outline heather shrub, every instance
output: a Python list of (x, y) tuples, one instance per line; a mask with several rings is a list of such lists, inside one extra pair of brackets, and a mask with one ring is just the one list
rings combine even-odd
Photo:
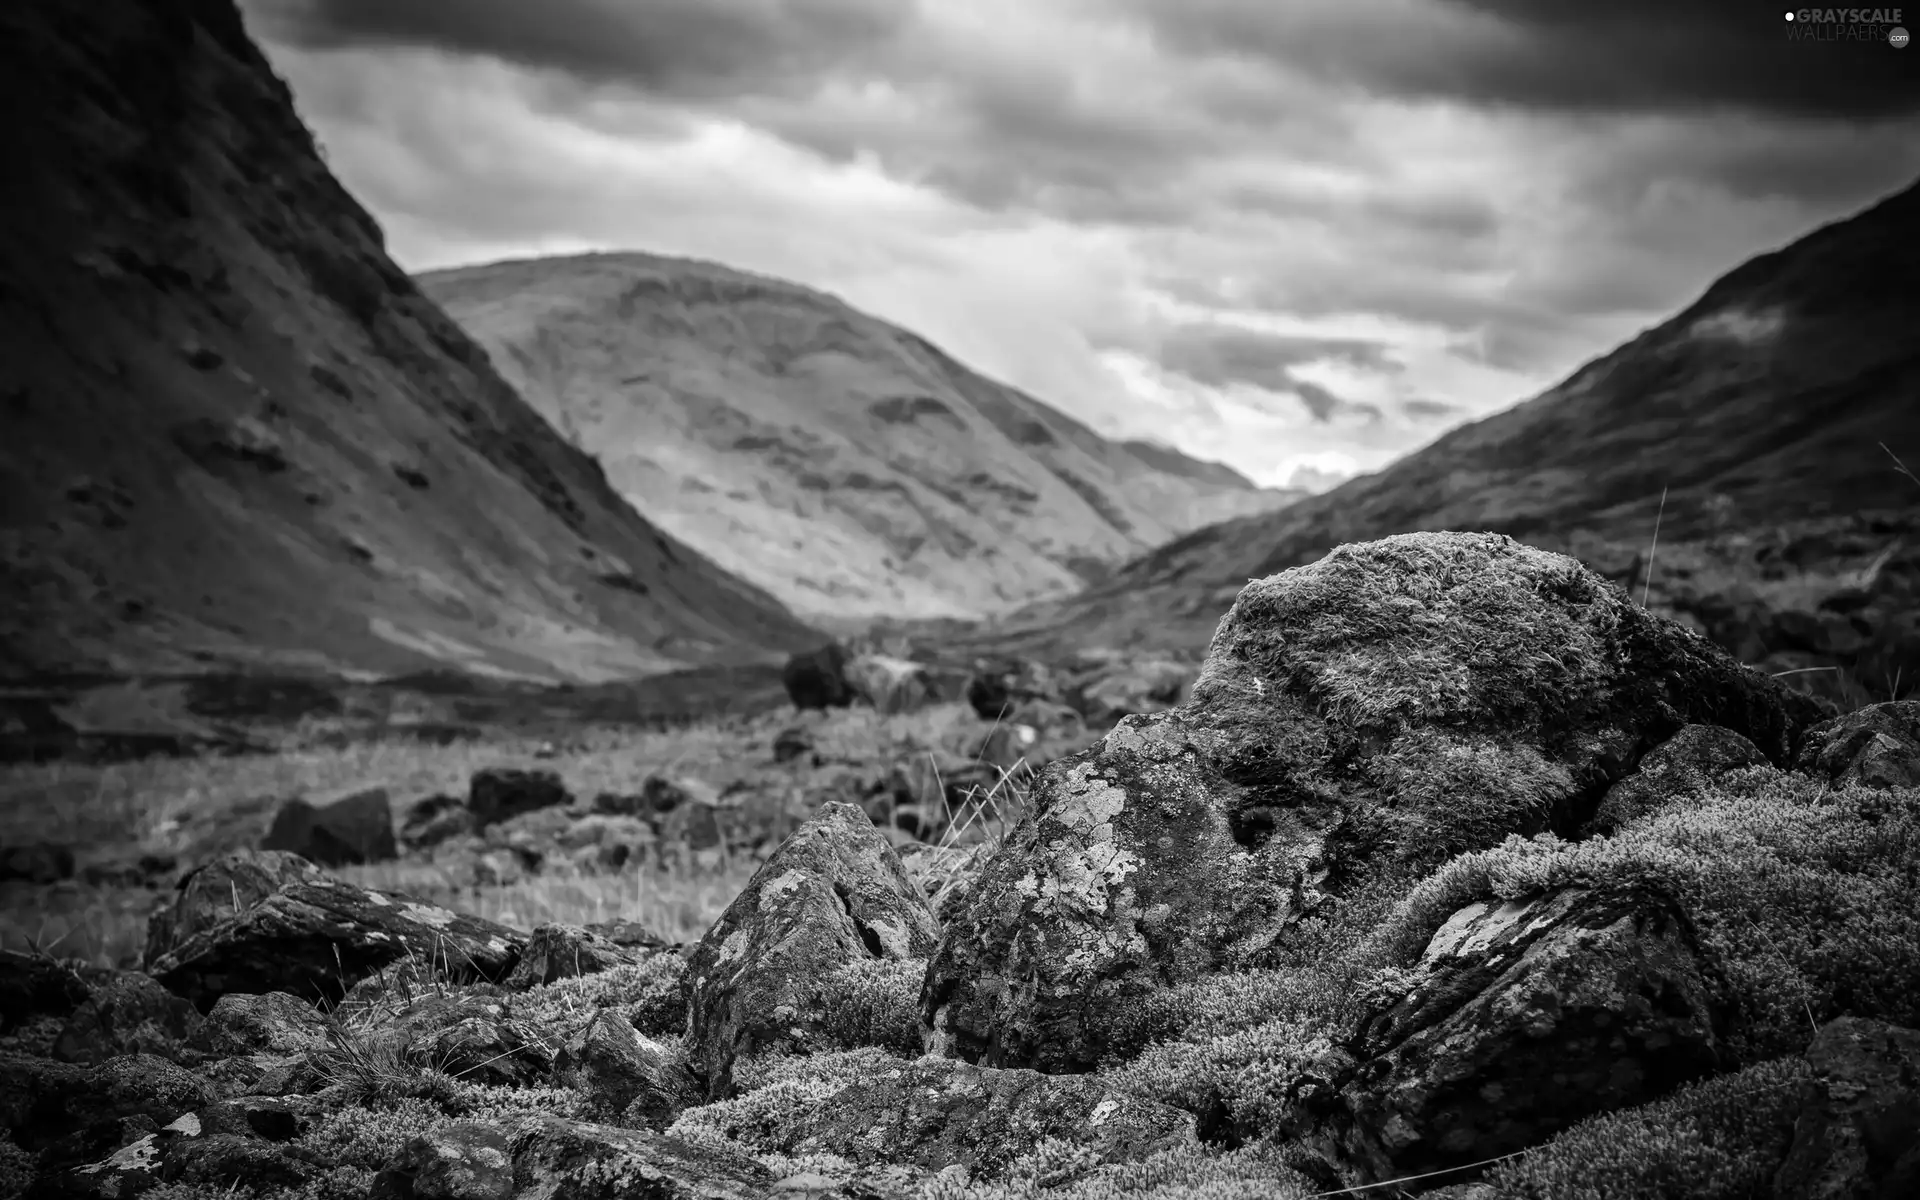
[(1800, 1085), (1810, 1076), (1805, 1060), (1789, 1057), (1756, 1064), (1740, 1071), (1695, 1083), (1649, 1105), (1593, 1117), (1559, 1134), (1545, 1145), (1490, 1169), (1486, 1181), (1512, 1200), (1740, 1200), (1769, 1194), (1770, 1182), (1791, 1146)]

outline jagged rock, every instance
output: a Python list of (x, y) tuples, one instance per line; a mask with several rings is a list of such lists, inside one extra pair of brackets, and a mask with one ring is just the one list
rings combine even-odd
[(514, 1172), (509, 1139), (499, 1129), (483, 1123), (463, 1121), (444, 1125), (411, 1139), (391, 1165), (376, 1175), (368, 1200), (511, 1200), (514, 1195)]
[(380, 1036), (393, 1039), (407, 1060), (420, 1067), (435, 1069), (471, 1083), (526, 1087), (544, 1077), (553, 1067), (553, 1054), (540, 1032), (513, 1018), (501, 998), (479, 990), (422, 994), (381, 1022)]
[(683, 1109), (700, 1101), (698, 1088), (683, 1059), (667, 1047), (639, 1034), (628, 1020), (616, 1013), (603, 1011), (565, 1042), (553, 1068), (556, 1078), (588, 1095), (595, 1111), (606, 1117), (621, 1116), (623, 1124), (664, 1130)]
[(1067, 692), (1066, 700), (1075, 706), (1090, 727), (1101, 730), (1109, 729), (1125, 716), (1151, 714), (1175, 707), (1186, 699), (1197, 674), (1197, 667), (1162, 658), (1135, 661), (1113, 663), (1098, 669)]
[(72, 878), (75, 872), (75, 858), (70, 848), (52, 843), (40, 842), (28, 844), (0, 847), (0, 882), (23, 882), (43, 885), (56, 883)]
[(288, 883), (323, 881), (325, 874), (307, 860), (285, 851), (242, 851), (213, 860), (183, 875), (175, 885), (173, 899), (149, 916), (144, 959), (149, 965), (176, 946), (263, 901)]
[(1612, 833), (1633, 821), (1705, 790), (1719, 774), (1741, 767), (1768, 765), (1765, 756), (1745, 737), (1715, 725), (1689, 724), (1643, 758), (1635, 772), (1611, 786), (1582, 833), (1589, 835)]
[[(435, 964), (453, 981), (502, 978), (510, 972), (526, 939), (504, 926), (399, 894), (382, 893), (326, 877), (298, 858), (278, 863), (275, 875), (256, 875), (256, 865), (233, 857), (187, 877), (169, 909), (157, 914), (150, 925), (147, 971), (205, 1011), (225, 993), (285, 991), (298, 996), (340, 997), (355, 981), (406, 955)], [(232, 900), (198, 881), (210, 872), (213, 879), (248, 879), (251, 891), (238, 895), (243, 908), (233, 912)], [(262, 895), (256, 885), (266, 879), (278, 880), (278, 886)]]
[(856, 694), (845, 676), (848, 658), (845, 648), (836, 643), (830, 643), (811, 651), (792, 655), (783, 669), (783, 685), (790, 700), (798, 710), (850, 707)]
[(725, 1116), (716, 1117), (720, 1131), (757, 1149), (795, 1156), (835, 1155), (860, 1165), (907, 1164), (932, 1173), (959, 1164), (975, 1175), (993, 1173), (1043, 1140), (1056, 1139), (1092, 1149), (1103, 1162), (1130, 1162), (1195, 1141), (1196, 1125), (1193, 1113), (1112, 1090), (1096, 1075), (1046, 1075), (1027, 1069), (991, 1069), (949, 1059), (922, 1058), (839, 1086), (813, 1089), (806, 1100), (772, 1110), (752, 1103), (751, 1092), (736, 1125)]
[(414, 849), (425, 849), (476, 831), (475, 814), (461, 798), (444, 794), (435, 794), (415, 802), (404, 811), (397, 838), (401, 844)]
[(511, 1139), (516, 1195), (527, 1200), (614, 1200), (618, 1197), (644, 1196), (651, 1200), (761, 1200), (774, 1178), (769, 1170), (745, 1154), (705, 1144), (694, 1145), (653, 1131), (625, 1129), (548, 1117), (525, 1125)]
[(71, 1015), (53, 1045), (53, 1057), (64, 1062), (92, 1064), (128, 1054), (150, 1054), (176, 1061), (200, 1057), (190, 1046), (204, 1020), (194, 1006), (147, 975), (137, 972), (120, 972), (94, 988), (88, 998)]
[(538, 926), (531, 932), (514, 968), (500, 983), (509, 990), (521, 990), (554, 982), (559, 979), (598, 973), (620, 965), (638, 962), (642, 956), (582, 927), (551, 923)]
[(802, 726), (790, 726), (779, 731), (771, 745), (775, 763), (791, 762), (812, 754), (816, 745), (812, 732)]
[(270, 992), (263, 994), (230, 993), (221, 996), (210, 1009), (196, 1039), (196, 1045), (219, 1058), (258, 1054), (288, 1055), (319, 1049), (327, 1044), (325, 1021), (311, 1004), (285, 992)]
[(1648, 891), (1567, 888), (1525, 901), (1473, 904), (1457, 912), (1434, 936), (1399, 998), (1375, 1011), (1347, 1047), (1357, 1064), (1338, 1084), (1338, 1100), (1308, 1140), (1354, 1185), (1461, 1166), (1535, 1145), (1587, 1116), (1647, 1102), (1715, 1069), (1719, 1048), (1711, 973), (1685, 914), (1672, 900)]
[(856, 696), (884, 715), (915, 711), (933, 702), (932, 685), (922, 664), (905, 659), (876, 654), (854, 656), (845, 666), (844, 675)]
[(1806, 1054), (1815, 1075), (1805, 1086), (1791, 1149), (1774, 1182), (1774, 1195), (1809, 1200), (1883, 1200), (1920, 1195), (1920, 1031), (1856, 1017), (1841, 1017), (1822, 1027)]
[(1190, 701), (1169, 713), (1124, 718), (1095, 748), (1047, 767), (1032, 790), (1024, 817), (980, 869), (931, 962), (923, 1001), (934, 1051), (994, 1065), (1080, 1071), (1095, 1066), (1125, 1012), (1147, 994), (1218, 971), (1269, 964), (1301, 920), (1385, 873), (1414, 874), (1513, 834), (1576, 833), (1627, 766), (1690, 722), (1712, 722), (1747, 737), (1774, 763), (1788, 762), (1821, 706), (1747, 669), (1697, 635), (1646, 611), (1573, 559), (1536, 550), (1497, 535), (1424, 533), (1341, 547), (1320, 561), (1247, 585), (1219, 627)]
[(391, 860), (398, 855), (389, 792), (384, 786), (357, 789), (317, 801), (297, 797), (284, 802), (276, 812), (271, 828), (261, 844), (261, 849), (289, 851), (319, 865), (334, 866)]
[(55, 1141), (100, 1125), (142, 1118), (157, 1129), (218, 1099), (210, 1085), (183, 1067), (154, 1055), (134, 1054), (91, 1065), (69, 1064), (22, 1056), (0, 1055), (0, 1124), (22, 1148), (36, 1153)]
[(822, 981), (839, 966), (867, 959), (905, 960), (927, 954), (939, 933), (924, 898), (909, 878), (892, 848), (858, 807), (836, 803), (827, 805), (776, 849), (696, 947), (688, 963), (688, 990), (691, 1000), (690, 1042), (694, 1066), (712, 1097), (724, 1096), (731, 1088), (731, 1068), (737, 1056), (784, 1050), (805, 1053), (823, 1043)]
[(27, 1022), (44, 1017), (66, 1018), (85, 1002), (92, 990), (112, 977), (113, 972), (77, 961), (57, 959), (48, 955), (0, 948), (0, 1034), (8, 1034)]
[(1010, 660), (993, 663), (980, 662), (967, 682), (965, 698), (978, 716), (987, 721), (1002, 720), (1022, 703), (1033, 700), (1060, 701), (1059, 687), (1050, 670), (1042, 664), (1027, 660)]
[(1920, 701), (1898, 701), (1872, 705), (1822, 723), (1810, 732), (1796, 762), (1797, 769), (1825, 777), (1836, 784), (1856, 783), (1881, 788), (1920, 787)]
[(549, 771), (490, 768), (476, 772), (471, 778), (466, 804), (477, 830), (541, 809), (565, 807), (573, 801), (558, 773)]

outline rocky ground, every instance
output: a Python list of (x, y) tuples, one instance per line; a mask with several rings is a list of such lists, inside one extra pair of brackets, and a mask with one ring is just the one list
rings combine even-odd
[[(1920, 703), (1879, 703), (1845, 712), (1757, 673), (1571, 560), (1490, 535), (1430, 534), (1360, 545), (1244, 589), (1191, 685), (1107, 726), (1139, 661), (1050, 680), (1034, 668), (974, 672), (961, 700), (939, 702), (937, 674), (873, 654), (797, 660), (786, 684), (827, 709), (632, 742), (597, 759), (564, 746), (433, 765), (465, 786), (429, 792), (424, 776), (234, 807), (195, 836), (183, 805), (145, 830), (177, 847), (175, 861), (122, 864), (163, 878), (136, 954), (119, 964), (22, 949), (0, 955), (0, 1189), (30, 1195), (340, 1197), (1304, 1197), (1338, 1193), (1499, 1198), (1903, 1196), (1920, 1184), (1920, 836)], [(694, 878), (731, 881), (709, 912), (653, 923), (623, 905), (531, 920), (462, 901), (533, 880)], [(407, 873), (447, 885), (434, 896), (393, 886)]]

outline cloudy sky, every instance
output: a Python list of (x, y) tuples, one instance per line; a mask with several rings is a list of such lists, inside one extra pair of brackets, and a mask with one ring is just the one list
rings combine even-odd
[(1788, 41), (1784, 11), (1744, 0), (546, 0), (243, 0), (243, 8), (343, 180), (383, 223), (398, 261), (413, 270), (527, 255), (630, 248), (707, 258), (813, 285), (926, 335), (962, 359), (1116, 435), (1157, 437), (1272, 483), (1377, 467), (1456, 424), (1517, 402), (1690, 301), (1720, 272), (1920, 176), (1920, 50), (1873, 41)]

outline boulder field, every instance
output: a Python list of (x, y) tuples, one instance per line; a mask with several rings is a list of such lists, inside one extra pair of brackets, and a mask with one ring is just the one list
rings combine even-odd
[(828, 802), (778, 846), (705, 938), (688, 948), (559, 925), (522, 932), (339, 881), (288, 852), (254, 851), (201, 866), (154, 919), (148, 972), (110, 973), (15, 952), (0, 956), (0, 1173), (30, 1194), (176, 1197), (233, 1187), (272, 1197), (914, 1197), (920, 1200), (1087, 1200), (1426, 1194), (1501, 1200), (1907, 1196), (1920, 1187), (1920, 703), (1887, 703), (1839, 714), (1749, 669), (1570, 560), (1495, 535), (1425, 533), (1342, 547), (1319, 562), (1248, 584), (1220, 624), (1190, 697), (1165, 711), (1127, 715), (1090, 746), (1039, 771), (1019, 823), (935, 880), (915, 878), (861, 807)]

